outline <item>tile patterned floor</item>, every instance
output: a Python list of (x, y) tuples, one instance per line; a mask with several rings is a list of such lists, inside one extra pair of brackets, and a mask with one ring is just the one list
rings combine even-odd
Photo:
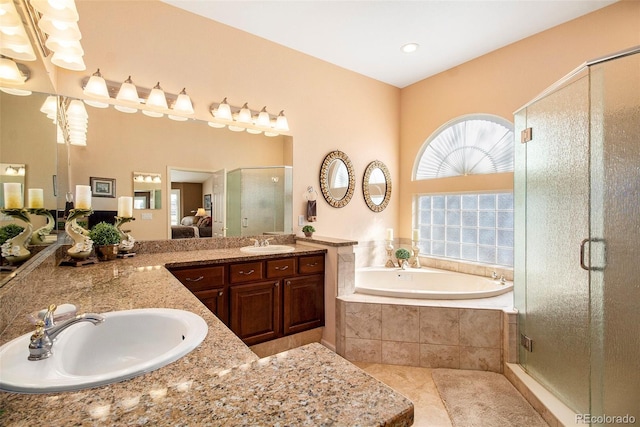
[(354, 364), (362, 369), (375, 378), (402, 394), (414, 403), (414, 427), (448, 427), (452, 426), (450, 419), (431, 376), (431, 369), (427, 368), (369, 363), (355, 362)]

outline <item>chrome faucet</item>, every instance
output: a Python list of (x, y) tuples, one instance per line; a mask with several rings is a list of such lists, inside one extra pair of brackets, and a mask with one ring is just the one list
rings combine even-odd
[(46, 359), (50, 356), (53, 342), (61, 332), (71, 326), (81, 322), (90, 322), (97, 326), (105, 320), (104, 316), (93, 313), (86, 313), (78, 315), (59, 324), (55, 324), (53, 313), (56, 309), (56, 305), (50, 305), (44, 317), (44, 321), (39, 319), (36, 323), (36, 329), (30, 339), (28, 360), (34, 361)]
[(269, 241), (274, 239), (272, 238), (267, 238), (263, 240), (260, 240), (252, 238), (250, 240), (254, 242), (254, 247), (264, 247), (269, 246)]
[[(504, 275), (500, 275), (499, 280), (501, 285), (506, 285), (506, 279)], [(498, 275), (494, 270), (492, 273), (492, 279), (497, 280), (498, 280)]]

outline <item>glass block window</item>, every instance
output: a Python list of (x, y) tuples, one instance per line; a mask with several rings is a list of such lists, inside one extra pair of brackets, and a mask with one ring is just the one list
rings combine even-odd
[(469, 194), (458, 194), (417, 195), (415, 202), (416, 212), (414, 212), (415, 227), (420, 230), (419, 246), (421, 255), (441, 257), (494, 265), (513, 266), (513, 248), (514, 244), (513, 229), (513, 193), (489, 193)]
[(469, 175), (509, 172), (513, 172), (513, 146), (514, 138), (513, 125), (500, 117), (486, 114), (460, 117), (446, 124), (439, 129), (426, 141), (417, 157), (418, 160), (415, 165), (413, 175), (414, 180), (420, 180)]

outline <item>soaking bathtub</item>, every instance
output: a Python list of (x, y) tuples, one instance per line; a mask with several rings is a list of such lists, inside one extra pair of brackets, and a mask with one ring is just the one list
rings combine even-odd
[(403, 270), (396, 268), (374, 267), (368, 267), (355, 270), (355, 293), (393, 297), (423, 299), (466, 299), (487, 298), (507, 293), (513, 289), (513, 283), (508, 281), (503, 284), (499, 280), (473, 275), (430, 268), (409, 269)]

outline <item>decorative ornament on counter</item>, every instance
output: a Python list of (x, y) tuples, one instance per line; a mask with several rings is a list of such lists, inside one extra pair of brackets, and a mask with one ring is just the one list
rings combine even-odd
[(23, 221), (27, 224), (20, 233), (14, 237), (8, 239), (2, 244), (1, 249), (2, 257), (12, 264), (14, 264), (25, 261), (30, 258), (31, 254), (28, 248), (28, 245), (31, 239), (33, 228), (28, 215), (28, 211), (23, 208), (18, 209), (3, 209), (1, 210), (3, 214)]
[(72, 260), (68, 262), (63, 260), (63, 265), (79, 265), (77, 261), (85, 261), (90, 257), (93, 247), (93, 242), (89, 237), (89, 231), (77, 223), (77, 219), (91, 215), (94, 211), (91, 209), (81, 209), (71, 209), (65, 225), (65, 230), (68, 235), (74, 242), (73, 246), (66, 252)]

